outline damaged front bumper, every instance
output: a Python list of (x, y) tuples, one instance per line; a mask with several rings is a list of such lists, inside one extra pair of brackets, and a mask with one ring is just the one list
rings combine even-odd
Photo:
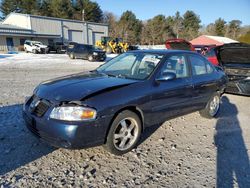
[[(53, 108), (53, 105), (49, 106), (44, 114), (40, 115), (31, 110), (32, 102), (32, 97), (23, 105), (23, 117), (25, 121), (27, 127), (33, 135), (55, 147), (71, 149), (80, 149), (99, 145), (104, 144), (105, 140), (106, 134), (111, 117), (106, 117), (108, 116), (98, 118), (93, 121), (79, 121), (75, 122), (71, 121), (66, 121), (51, 119), (49, 116)], [(38, 109), (38, 113), (40, 113), (42, 109)]]

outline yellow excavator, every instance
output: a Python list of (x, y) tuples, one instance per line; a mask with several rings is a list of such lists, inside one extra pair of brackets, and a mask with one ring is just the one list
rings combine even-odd
[(102, 36), (101, 41), (96, 41), (96, 43), (95, 45), (99, 48), (100, 48), (105, 51), (106, 51), (107, 54), (114, 53), (118, 54), (128, 51), (129, 47), (128, 43), (124, 43), (122, 38), (115, 38), (107, 37), (103, 37)]

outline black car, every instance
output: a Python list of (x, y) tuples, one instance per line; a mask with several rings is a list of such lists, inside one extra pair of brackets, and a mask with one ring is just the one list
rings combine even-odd
[(223, 68), (229, 79), (229, 82), (227, 86), (226, 91), (227, 93), (231, 93), (243, 95), (250, 96), (250, 46), (249, 44), (239, 43), (233, 43), (229, 44), (226, 44), (222, 46), (215, 48), (215, 50), (217, 54), (217, 58), (220, 66)]
[(57, 53), (65, 53), (67, 49), (67, 45), (66, 45), (62, 42), (52, 42), (54, 43), (50, 43), (48, 47), (49, 47), (49, 52), (52, 52), (53, 51)]
[(90, 61), (95, 61), (93, 60), (101, 61), (105, 61), (106, 57), (106, 53), (103, 51), (97, 48), (92, 45), (82, 44), (76, 43), (72, 42), (74, 43), (69, 43), (67, 50), (67, 53), (71, 59), (79, 58), (84, 59), (86, 59)]
[(105, 147), (111, 152), (115, 154), (123, 154), (135, 147), (144, 129), (150, 126), (160, 124), (170, 118), (178, 116), (198, 110), (202, 116), (210, 118), (214, 117), (218, 113), (220, 102), (220, 97), (224, 90), (227, 79), (224, 73), (221, 69), (217, 69), (201, 55), (187, 51), (157, 50), (146, 50), (144, 51), (133, 51), (122, 54), (104, 64), (95, 70), (89, 72), (76, 74), (44, 82), (35, 88), (33, 95), (25, 103), (23, 107), (23, 115), (28, 128), (33, 134), (42, 139), (57, 147), (71, 148), (76, 149), (105, 144)]

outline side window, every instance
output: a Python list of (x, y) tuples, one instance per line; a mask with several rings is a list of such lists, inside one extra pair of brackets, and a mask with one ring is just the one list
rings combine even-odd
[(27, 45), (31, 45), (29, 41), (26, 41), (25, 44)]
[(212, 73), (214, 70), (213, 64), (212, 66), (209, 62), (206, 62), (206, 69), (208, 74)]
[(145, 54), (142, 58), (138, 66), (133, 70), (132, 69), (133, 74), (137, 74), (138, 72), (139, 78), (144, 78), (150, 75), (161, 60), (163, 56), (164, 55), (149, 54)]
[(206, 68), (206, 63), (202, 58), (198, 56), (190, 55), (190, 57), (189, 55), (190, 59), (192, 70), (193, 75), (202, 75), (207, 73)]
[(163, 74), (167, 72), (171, 72), (176, 74), (176, 78), (184, 78), (189, 76), (188, 73), (188, 65), (186, 59), (184, 55), (175, 55), (170, 57), (169, 57), (164, 64), (163, 68), (162, 69), (161, 74)]

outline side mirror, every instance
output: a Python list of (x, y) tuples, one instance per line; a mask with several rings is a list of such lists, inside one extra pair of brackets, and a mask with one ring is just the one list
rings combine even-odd
[(158, 82), (162, 82), (176, 79), (176, 74), (171, 72), (163, 72), (161, 76), (155, 80)]

